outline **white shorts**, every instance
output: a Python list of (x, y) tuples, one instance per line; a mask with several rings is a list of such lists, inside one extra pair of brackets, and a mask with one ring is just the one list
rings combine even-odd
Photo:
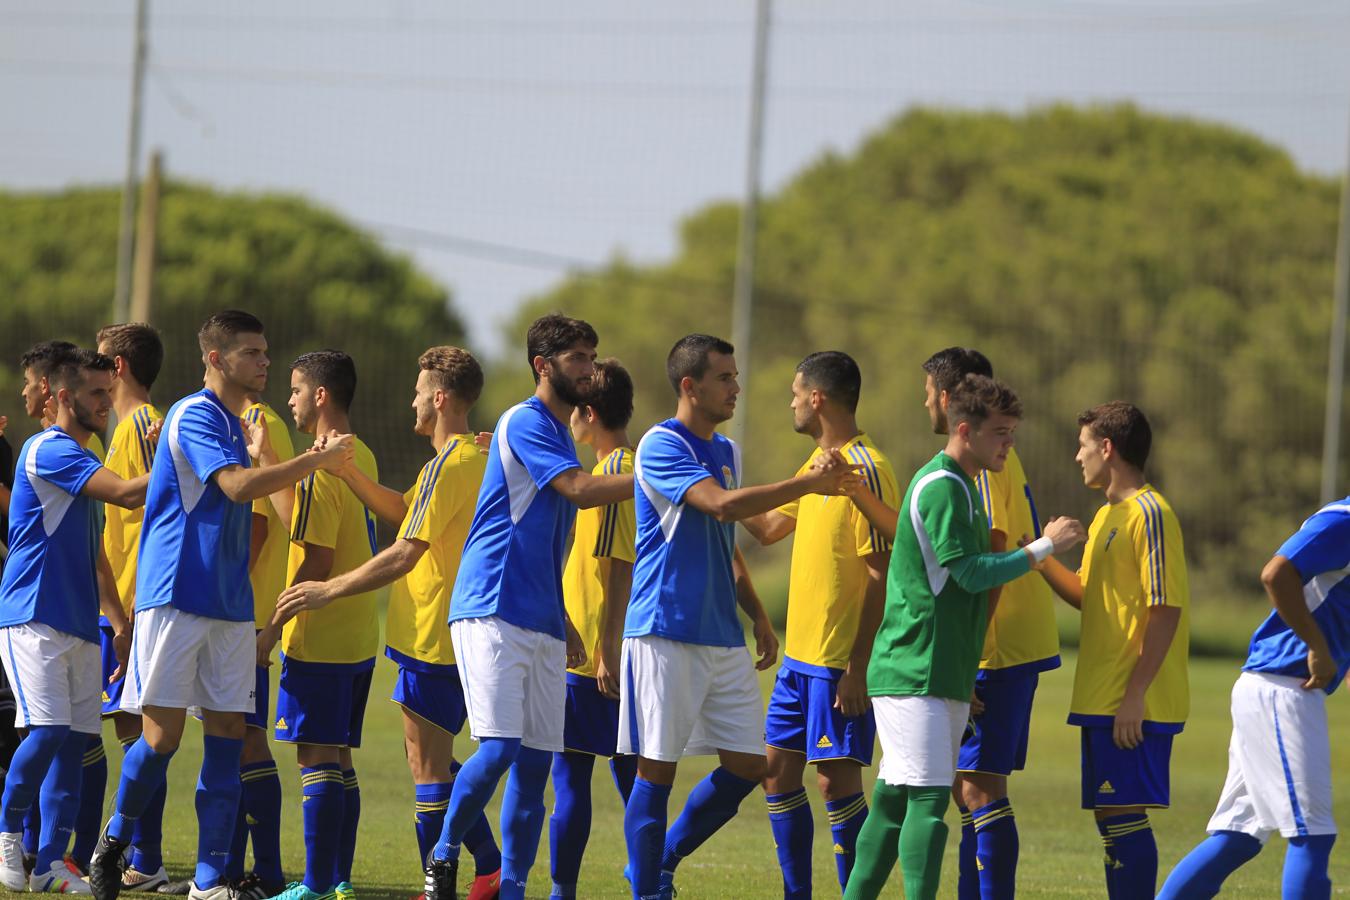
[(1229, 750), (1229, 769), (1217, 808), (1207, 826), (1208, 832), (1235, 831), (1254, 836), (1264, 843), (1275, 830), (1285, 837), (1336, 834), (1332, 800), (1332, 775), (1328, 724), (1324, 691), (1301, 689), (1302, 678), (1245, 672), (1238, 678), (1231, 695), (1233, 729)]
[(969, 719), (969, 703), (933, 696), (883, 696), (871, 698), (883, 754), (878, 769), (878, 777), (888, 785), (922, 787), (950, 786), (953, 782), (961, 739)]
[(685, 755), (710, 755), (720, 750), (764, 755), (764, 702), (747, 647), (719, 647), (686, 643), (649, 635), (623, 640), (618, 752), (673, 763)]
[(69, 726), (75, 732), (98, 735), (101, 731), (102, 667), (100, 645), (40, 623), (31, 622), (0, 629), (0, 655), (16, 701), (15, 728), (49, 725)]
[(520, 738), (522, 746), (549, 752), (562, 752), (566, 701), (566, 642), (542, 632), (525, 629), (493, 616), (455, 621), (451, 625), (452, 640), (472, 738), (480, 740), (487, 737)]
[(256, 706), (256, 645), (254, 622), (236, 622), (196, 615), (165, 605), (135, 614), (132, 649), (120, 709), (137, 714), (144, 705), (186, 710), (194, 707), (215, 712), (253, 712)]

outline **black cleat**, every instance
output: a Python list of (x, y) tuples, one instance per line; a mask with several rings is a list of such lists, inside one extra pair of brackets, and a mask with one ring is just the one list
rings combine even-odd
[(285, 890), (285, 885), (269, 885), (256, 873), (249, 873), (234, 882), (234, 887), (239, 896), (239, 900), (262, 900), (279, 895)]
[(424, 870), (424, 892), (425, 900), (458, 900), (457, 889), (458, 860), (437, 860), (433, 859)]
[(111, 838), (108, 833), (108, 825), (104, 824), (89, 864), (89, 882), (94, 900), (117, 900), (122, 884), (122, 878), (125, 861), (124, 853), (129, 846), (129, 842)]

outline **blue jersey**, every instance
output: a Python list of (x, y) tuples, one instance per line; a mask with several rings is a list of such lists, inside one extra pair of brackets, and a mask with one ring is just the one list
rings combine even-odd
[(231, 621), (253, 621), (254, 613), (248, 567), (252, 504), (231, 501), (211, 477), (219, 470), (234, 465), (248, 467), (247, 442), (238, 416), (225, 408), (213, 392), (206, 388), (175, 403), (166, 417), (152, 465), (139, 551), (135, 607), (138, 612), (166, 605), (200, 616)]
[(673, 417), (651, 428), (637, 445), (635, 468), (636, 554), (631, 597), (623, 637), (652, 635), (688, 643), (718, 646), (744, 646), (744, 632), (737, 613), (733, 568), (735, 523), (723, 523), (683, 502), (688, 489), (703, 479), (714, 478), (725, 490), (739, 487), (740, 457), (736, 443), (717, 433), (710, 441), (699, 438)]
[(575, 506), (548, 484), (567, 469), (581, 468), (568, 430), (539, 399), (532, 397), (506, 411), (497, 424), (473, 517), (452, 594), (449, 621), (495, 616), (524, 629), (564, 638), (564, 611), (561, 581), (566, 541), (575, 517)]
[(93, 454), (55, 425), (29, 438), (20, 451), (10, 505), (8, 538), (9, 554), (0, 583), (0, 628), (35, 622), (95, 643), (99, 640), (99, 601), (95, 568), (101, 531), (100, 503), (80, 493), (101, 464)]
[[(1288, 559), (1299, 573), (1304, 584), (1304, 598), (1313, 617), (1325, 637), (1338, 672), (1323, 690), (1333, 692), (1350, 668), (1350, 497), (1322, 508), (1305, 522), (1301, 528), (1281, 546), (1277, 554)], [(1273, 611), (1253, 635), (1244, 670), (1305, 678), (1309, 677), (1307, 662), (1308, 647), (1277, 614)]]

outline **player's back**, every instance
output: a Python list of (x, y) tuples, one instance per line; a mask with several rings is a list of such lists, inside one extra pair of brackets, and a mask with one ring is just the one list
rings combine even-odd
[[(103, 547), (110, 564), (124, 612), (130, 615), (134, 605), (136, 573), (141, 526), (144, 516), (144, 506), (128, 509), (112, 504), (106, 504), (103, 534)], [(162, 419), (162, 415), (152, 404), (146, 403), (139, 406), (129, 415), (118, 422), (109, 445), (105, 463), (106, 467), (121, 478), (129, 480), (142, 476), (150, 471), (156, 449), (149, 436), (153, 423)]]
[[(578, 675), (591, 676), (596, 675), (595, 648), (599, 640), (607, 602), (602, 560), (617, 559), (632, 563), (635, 557), (635, 520), (634, 501), (628, 501), (581, 510), (577, 514), (572, 546), (563, 574), (563, 590), (566, 610), (587, 651), (587, 659), (581, 666), (568, 670)], [(632, 474), (635, 453), (632, 448), (618, 447), (598, 462), (591, 472), (595, 475), (613, 475)]]

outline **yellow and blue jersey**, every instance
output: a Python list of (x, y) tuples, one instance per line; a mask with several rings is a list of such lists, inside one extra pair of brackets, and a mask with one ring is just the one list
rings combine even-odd
[[(289, 545), (289, 527), (277, 512), (268, 496), (253, 501), (252, 512), (267, 518), (267, 534), (258, 557), (254, 562), (250, 574), (253, 593), (255, 626), (264, 627), (272, 619), (277, 598), (286, 586)], [(266, 427), (270, 443), (276, 454), (279, 462), (285, 462), (294, 456), (290, 431), (284, 422), (270, 406), (260, 401), (245, 409), (243, 420), (249, 425), (262, 424)]]
[[(986, 634), (980, 667), (988, 672), (1039, 672), (1056, 668), (1060, 665), (1058, 632), (1054, 610), (1054, 597), (1047, 583), (1038, 573), (1030, 572), (1003, 586)], [(1033, 540), (1041, 536), (1041, 527), (1030, 486), (1015, 450), (1010, 450), (1002, 472), (983, 471), (975, 480), (992, 529), (1007, 535), (1008, 549), (1016, 548), (1021, 539)]]
[[(870, 525), (854, 503), (846, 497), (809, 494), (778, 509), (796, 520), (791, 563), (783, 667), (810, 675), (826, 677), (846, 669), (857, 632), (868, 576), (865, 557), (890, 551), (890, 543)], [(859, 434), (840, 449), (851, 464), (859, 465), (868, 488), (892, 509), (900, 506), (898, 487), (890, 462), (865, 434)], [(824, 451), (817, 448), (797, 472), (806, 474)]]
[[(606, 580), (609, 561), (618, 560), (632, 564), (636, 558), (635, 543), (636, 527), (634, 501), (628, 501), (579, 511), (576, 516), (572, 546), (563, 573), (563, 592), (565, 608), (586, 649), (587, 659), (583, 665), (568, 670), (574, 674), (592, 677), (596, 676), (595, 649), (599, 642), (606, 609)], [(621, 447), (611, 452), (592, 469), (594, 475), (630, 474), (633, 470), (634, 449)]]
[(1083, 586), (1081, 638), (1069, 722), (1081, 725), (1111, 725), (1141, 651), (1150, 607), (1169, 606), (1180, 608), (1180, 622), (1164, 661), (1146, 693), (1144, 719), (1157, 731), (1180, 731), (1189, 713), (1188, 657), (1189, 639), (1189, 591), (1182, 534), (1176, 515), (1161, 494), (1148, 484), (1131, 497), (1102, 507), (1091, 524), (1080, 573)]
[(401, 539), (421, 541), (428, 546), (411, 571), (392, 585), (386, 623), (386, 655), (405, 669), (435, 674), (456, 663), (448, 623), (451, 596), (486, 466), (486, 459), (476, 446), (472, 435), (454, 435), (421, 471), (415, 485), (404, 495), (408, 510), (397, 534)]
[[(124, 612), (130, 615), (134, 605), (136, 574), (141, 527), (144, 516), (144, 506), (127, 509), (108, 503), (104, 509), (102, 544), (109, 561)], [(110, 471), (124, 479), (133, 479), (149, 473), (156, 449), (149, 436), (153, 423), (162, 419), (162, 414), (151, 404), (146, 403), (139, 406), (128, 416), (119, 421), (113, 433), (104, 464)]]
[[(318, 470), (296, 484), (286, 582), (291, 585), (305, 558), (307, 544), (334, 550), (329, 578), (355, 569), (373, 557), (376, 545), (374, 517), (338, 475)], [(284, 625), (281, 649), (287, 658), (304, 662), (372, 666), (379, 647), (377, 594), (373, 591), (342, 598), (320, 609), (301, 612)], [(371, 479), (378, 482), (378, 470), (371, 450), (359, 439), (355, 441), (354, 464)]]

